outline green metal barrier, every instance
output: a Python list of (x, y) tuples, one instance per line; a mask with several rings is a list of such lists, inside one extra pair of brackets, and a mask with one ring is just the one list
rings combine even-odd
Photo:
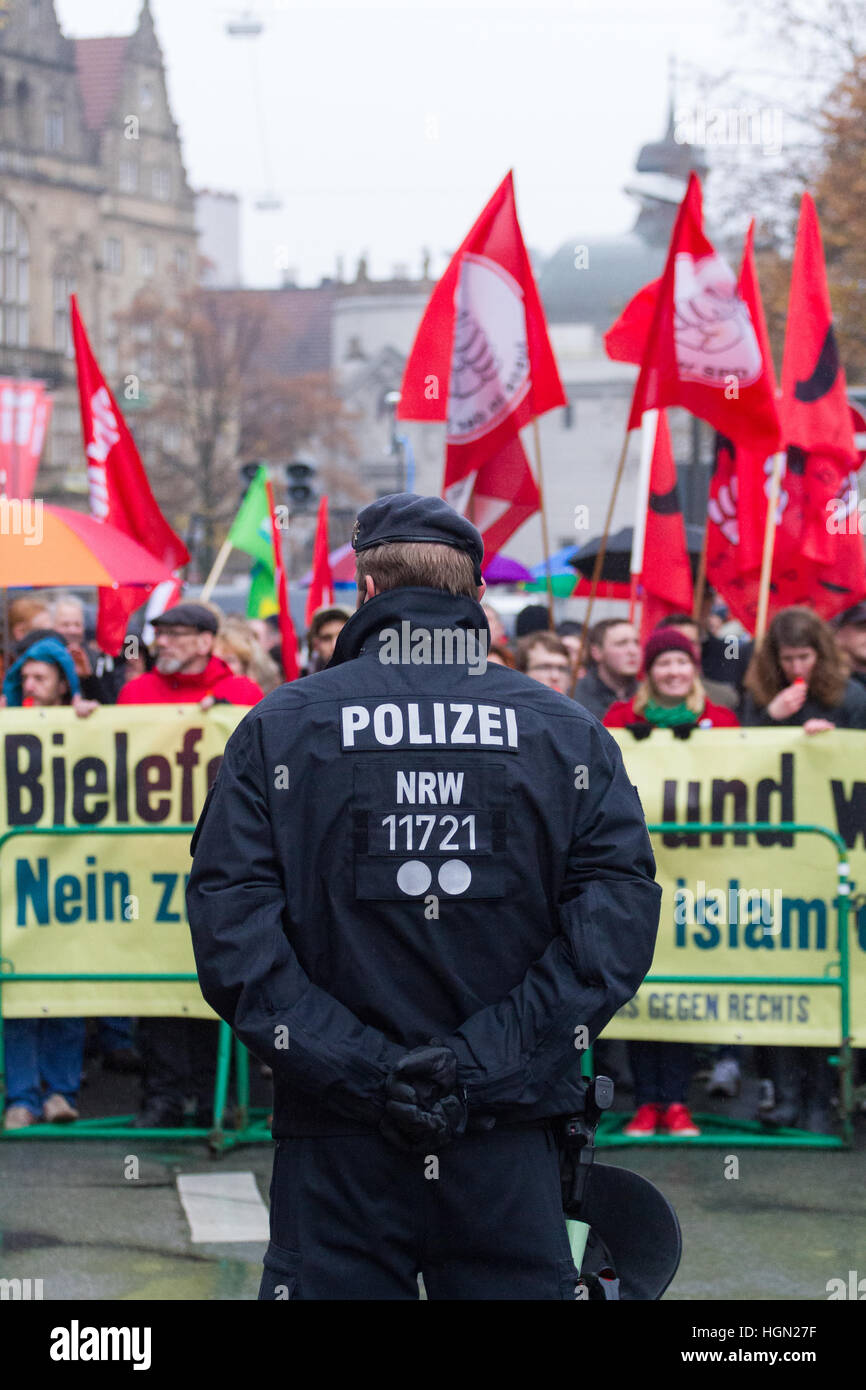
[[(824, 976), (762, 976), (647, 975), (645, 983), (720, 985), (807, 985), (838, 989), (840, 998), (840, 1044), (835, 1062), (839, 1070), (842, 1137), (816, 1134), (794, 1129), (765, 1130), (759, 1122), (733, 1121), (712, 1114), (695, 1116), (703, 1131), (699, 1137), (652, 1136), (634, 1137), (621, 1133), (628, 1116), (619, 1112), (603, 1116), (596, 1139), (599, 1146), (650, 1144), (699, 1146), (737, 1143), (741, 1146), (849, 1148), (853, 1141), (853, 1077), (850, 1038), (850, 1002), (849, 937), (851, 888), (846, 845), (839, 834), (823, 826), (784, 822), (712, 822), (661, 822), (647, 825), (651, 834), (684, 833), (805, 833), (822, 835), (834, 844), (838, 858), (838, 889), (834, 900), (837, 911), (839, 960), (829, 962)], [(186, 1128), (132, 1129), (132, 1116), (76, 1121), (68, 1125), (39, 1124), (7, 1133), (0, 1129), (0, 1138), (136, 1138), (206, 1139), (217, 1154), (240, 1143), (271, 1141), (263, 1109), (251, 1110), (249, 1103), (249, 1053), (237, 1038), (234, 1043), (237, 1103), (235, 1128), (226, 1131), (223, 1124), (232, 1063), (231, 1029), (222, 1021), (220, 1025), (212, 1129)], [(15, 973), (8, 970), (9, 962), (0, 956), (0, 1110), (5, 1096), (2, 990), (14, 982), (55, 981), (197, 982), (196, 974)], [(194, 826), (163, 827), (78, 827), (16, 828), (0, 836), (0, 855), (8, 840), (23, 835), (141, 835), (192, 834)], [(590, 1072), (591, 1053), (585, 1057), (584, 1072)]]
[(851, 885), (849, 875), (848, 850), (841, 836), (824, 826), (789, 822), (669, 822), (647, 823), (650, 834), (719, 833), (754, 833), (765, 832), (821, 835), (833, 843), (838, 857), (838, 887), (834, 901), (837, 912), (839, 960), (828, 962), (824, 976), (647, 975), (644, 983), (718, 985), (793, 985), (826, 987), (839, 990), (840, 1036), (838, 1055), (830, 1060), (837, 1066), (840, 1080), (839, 1095), (842, 1136), (817, 1134), (793, 1128), (767, 1129), (758, 1121), (736, 1121), (714, 1114), (695, 1114), (695, 1120), (703, 1132), (698, 1136), (687, 1138), (666, 1135), (628, 1136), (621, 1131), (629, 1116), (619, 1112), (603, 1115), (596, 1140), (599, 1146), (667, 1145), (710, 1146), (736, 1144), (742, 1147), (774, 1147), (849, 1148), (853, 1142), (853, 1067), (850, 1032), (850, 960), (849, 937)]

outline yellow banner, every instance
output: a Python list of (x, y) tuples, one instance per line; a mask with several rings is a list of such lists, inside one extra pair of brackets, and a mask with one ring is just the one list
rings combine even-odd
[[(194, 824), (217, 771), (228, 736), (246, 710), (219, 704), (204, 714), (196, 707), (104, 707), (83, 721), (70, 709), (4, 710), (0, 839), (10, 830), (27, 831), (7, 838), (0, 849), (0, 956), (20, 974), (196, 974), (185, 904), (190, 833), (170, 834), (167, 827)], [(195, 982), (6, 982), (2, 986), (3, 1016), (213, 1016)]]
[[(739, 1043), (839, 1044), (840, 989), (828, 986), (796, 984), (797, 977), (838, 978), (837, 853), (832, 842), (820, 834), (689, 834), (653, 835), (658, 880), (663, 889), (660, 928), (651, 976), (747, 977), (752, 982), (735, 984), (647, 982), (607, 1027), (608, 1036)], [(637, 786), (648, 822), (792, 822), (823, 826), (840, 834), (846, 843), (855, 896), (849, 929), (852, 1031), (855, 1045), (866, 1046), (866, 906), (856, 910), (858, 888), (866, 886), (866, 764), (863, 733), (848, 730), (808, 736), (798, 729), (728, 729), (694, 733), (687, 741), (658, 729), (646, 740), (636, 741), (627, 730), (616, 733), (630, 777)]]
[[(245, 710), (223, 705), (204, 713), (193, 707), (107, 707), (81, 721), (69, 710), (4, 710), (0, 837), (21, 830), (0, 844), (0, 948), (4, 972), (66, 974), (195, 974), (185, 907), (185, 884), (190, 865), (188, 833), (172, 834), (169, 828), (194, 823), (220, 763), (225, 741)], [(709, 983), (646, 983), (608, 1026), (609, 1036), (724, 1042), (837, 1044), (839, 1037), (839, 989), (795, 983), (797, 976), (832, 978), (838, 961), (836, 896), (837, 859), (833, 844), (821, 835), (653, 835), (659, 877), (664, 893), (653, 975), (712, 977)], [(681, 740), (663, 730), (638, 743), (627, 731), (616, 734), (649, 821), (791, 821), (825, 826), (843, 835), (856, 891), (866, 885), (866, 763), (862, 733), (840, 732), (808, 736), (797, 730), (712, 730)], [(9, 982), (1, 987), (3, 1016), (210, 1015), (195, 982)], [(866, 908), (855, 900), (850, 929), (852, 1031), (856, 1045), (866, 1046)], [(722, 976), (752, 977), (753, 983), (714, 984)]]

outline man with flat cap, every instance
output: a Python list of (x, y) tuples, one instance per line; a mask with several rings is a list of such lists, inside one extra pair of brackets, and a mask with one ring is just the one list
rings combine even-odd
[(482, 541), (474, 526), (439, 499), (399, 493), (366, 506), (354, 526), (359, 606), (340, 633), (328, 668), (268, 694), (236, 728), (197, 827), (186, 901), (203, 995), (254, 1054), (273, 1068), (275, 1158), (271, 1188), (271, 1233), (260, 1299), (417, 1299), (419, 1274), (430, 1299), (573, 1299), (577, 1280), (562, 1210), (557, 1132), (582, 1103), (581, 1052), (639, 985), (651, 963), (661, 898), (644, 817), (614, 741), (592, 716), (564, 696), (485, 658), (488, 629), (480, 604)]
[(166, 610), (152, 621), (155, 632), (156, 659), (154, 669), (128, 681), (118, 695), (117, 704), (174, 704), (206, 701), (251, 705), (262, 697), (262, 689), (248, 678), (235, 675), (226, 662), (214, 655), (213, 648), (219, 625), (216, 613), (206, 605), (193, 602), (182, 602)]

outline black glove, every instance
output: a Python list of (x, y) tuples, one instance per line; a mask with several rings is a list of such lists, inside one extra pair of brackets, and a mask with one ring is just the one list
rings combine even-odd
[(468, 1117), (468, 1109), (465, 1090), (457, 1085), (457, 1058), (450, 1049), (440, 1046), (428, 1046), (415, 1049), (403, 1057), (387, 1078), (385, 1115), (380, 1125), (380, 1131), (387, 1140), (409, 1152), (443, 1146), (465, 1131)]

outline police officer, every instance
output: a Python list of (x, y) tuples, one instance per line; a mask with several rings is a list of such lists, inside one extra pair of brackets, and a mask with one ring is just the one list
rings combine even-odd
[(273, 1067), (275, 1160), (271, 1188), (271, 1232), (260, 1299), (414, 1299), (419, 1272), (433, 1299), (573, 1299), (576, 1279), (562, 1209), (555, 1121), (580, 1107), (581, 1052), (637, 988), (651, 964), (661, 898), (644, 817), (614, 740), (582, 707), (522, 674), (484, 660), (489, 629), (480, 605), (482, 544), (478, 530), (439, 499), (399, 493), (366, 506), (354, 527), (360, 605), (340, 633), (329, 667), (268, 694), (236, 728), (194, 836), (188, 910), (203, 995), (257, 1057)]

